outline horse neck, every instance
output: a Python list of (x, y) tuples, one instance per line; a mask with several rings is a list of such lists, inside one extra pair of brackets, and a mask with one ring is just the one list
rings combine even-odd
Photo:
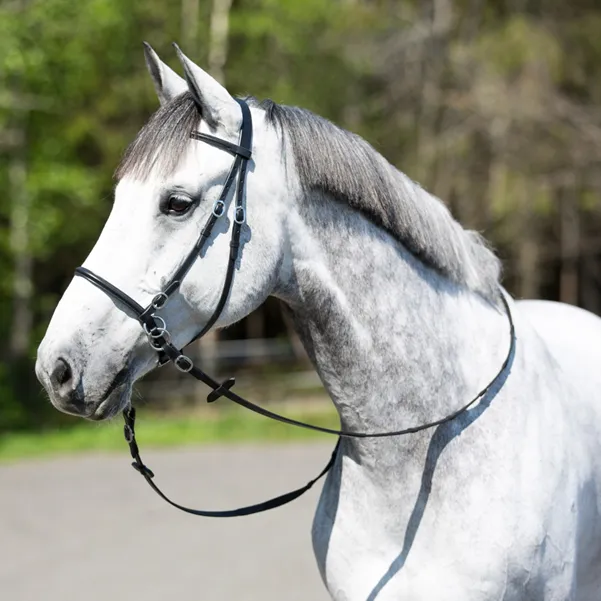
[[(299, 336), (339, 413), (342, 428), (355, 431), (387, 431), (426, 423), (448, 415), (474, 397), (498, 372), (509, 344), (506, 317), (478, 295), (443, 278), (417, 260), (403, 246), (348, 206), (322, 197), (303, 200), (290, 215), (288, 222), (290, 256), (284, 261), (277, 295), (287, 304)], [(378, 445), (378, 463), (382, 466), (382, 445), (391, 448), (390, 456), (399, 457), (399, 445), (407, 451), (428, 437), (428, 433), (389, 439), (354, 439), (346, 443), (367, 462), (374, 445)]]

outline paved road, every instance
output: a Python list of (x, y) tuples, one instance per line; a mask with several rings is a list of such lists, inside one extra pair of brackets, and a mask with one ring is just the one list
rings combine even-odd
[[(156, 496), (130, 466), (124, 455), (97, 455), (0, 465), (0, 600), (5, 601), (256, 601), (326, 601), (327, 597), (313, 558), (310, 537), (311, 522), (320, 487), (288, 506), (261, 516), (216, 520), (188, 516), (168, 506)], [(145, 452), (145, 460), (155, 470), (159, 484), (181, 502), (205, 508), (223, 508), (258, 501), (307, 481), (322, 468), (332, 450), (325, 445), (250, 446)]]

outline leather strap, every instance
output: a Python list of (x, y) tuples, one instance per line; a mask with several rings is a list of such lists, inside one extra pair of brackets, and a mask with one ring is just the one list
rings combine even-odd
[(209, 144), (228, 151), (234, 154), (241, 156), (246, 159), (251, 159), (251, 151), (242, 145), (236, 145), (230, 142), (221, 139), (211, 135), (199, 132), (193, 132), (189, 135), (194, 139), (205, 142)]
[[(207, 400), (211, 402), (222, 396), (227, 398), (237, 404), (263, 416), (283, 423), (329, 434), (335, 434), (339, 437), (329, 461), (319, 474), (304, 486), (264, 502), (236, 509), (218, 511), (194, 509), (178, 504), (165, 495), (154, 482), (154, 473), (142, 462), (135, 436), (135, 408), (131, 406), (123, 412), (125, 422), (124, 434), (134, 461), (132, 465), (144, 478), (150, 487), (169, 504), (187, 513), (205, 517), (216, 517), (220, 518), (245, 516), (270, 510), (291, 502), (306, 492), (331, 469), (334, 464), (342, 438), (375, 438), (406, 435), (429, 429), (450, 421), (466, 411), (492, 389), (503, 375), (515, 351), (516, 340), (514, 323), (508, 303), (503, 293), (500, 294), (507, 313), (510, 333), (510, 346), (506, 357), (499, 371), (490, 383), (465, 405), (443, 418), (418, 426), (393, 431), (370, 433), (330, 429), (294, 420), (267, 410), (241, 397), (230, 390), (234, 382), (233, 378), (223, 383), (219, 383), (196, 366), (192, 366), (188, 373), (201, 381), (213, 390)], [(170, 360), (176, 363), (181, 354), (172, 344), (165, 344), (164, 349)], [(211, 395), (217, 395), (214, 399)]]
[(137, 316), (141, 315), (144, 311), (144, 308), (133, 299), (125, 293), (100, 276), (96, 274), (84, 267), (80, 266), (75, 269), (75, 275), (82, 277), (110, 296), (118, 299), (125, 305)]
[(131, 407), (123, 413), (125, 419), (124, 434), (129, 446), (130, 452), (133, 459), (132, 465), (144, 478), (148, 484), (161, 498), (174, 507), (189, 514), (205, 517), (220, 518), (245, 516), (263, 512), (288, 504), (304, 494), (331, 469), (335, 461), (340, 442), (337, 443), (327, 464), (318, 475), (302, 487), (275, 497), (263, 502), (231, 510), (209, 510), (193, 509), (175, 502), (165, 495), (153, 481), (154, 473), (143, 463), (135, 437), (135, 408)]
[(232, 378), (220, 383), (198, 367), (173, 344), (165, 321), (154, 313), (163, 307), (177, 289), (193, 263), (203, 251), (216, 222), (226, 211), (226, 201), (234, 181), (238, 177), (229, 257), (222, 292), (213, 313), (194, 340), (202, 336), (215, 324), (222, 312), (231, 291), (239, 250), (242, 227), (245, 221), (244, 192), (248, 161), (251, 157), (252, 137), (252, 117), (246, 101), (238, 100), (242, 113), (242, 122), (240, 146), (210, 135), (195, 132), (190, 136), (237, 155), (235, 159), (220, 196), (192, 249), (161, 292), (144, 308), (128, 295), (100, 276), (83, 267), (75, 269), (75, 275), (84, 278), (111, 297), (118, 300), (133, 312), (149, 337), (149, 342), (159, 355), (159, 363), (173, 362), (175, 366), (208, 386), (211, 390), (207, 398), (208, 403), (223, 397), (259, 415), (290, 425), (338, 436), (339, 440), (328, 463), (318, 476), (302, 487), (264, 502), (239, 509), (223, 511), (211, 511), (190, 509), (172, 501), (153, 483), (154, 473), (142, 462), (135, 436), (135, 409), (131, 406), (123, 412), (125, 422), (124, 433), (134, 460), (133, 465), (157, 494), (174, 507), (191, 514), (208, 517), (233, 517), (262, 512), (288, 503), (302, 495), (332, 468), (342, 438), (376, 438), (407, 435), (435, 427), (452, 420), (471, 407), (493, 388), (504, 373), (515, 351), (515, 328), (509, 305), (502, 290), (500, 295), (505, 308), (509, 324), (510, 344), (507, 355), (496, 376), (472, 399), (454, 412), (442, 418), (422, 425), (386, 432), (355, 432), (333, 429), (309, 424), (280, 415), (248, 401), (231, 390), (236, 381)]
[[(468, 402), (453, 412), (442, 418), (423, 424), (396, 430), (379, 432), (357, 432), (340, 429), (333, 429), (306, 423), (278, 414), (251, 402), (232, 391), (233, 383), (226, 387), (193, 364), (187, 372), (193, 377), (207, 385), (212, 391), (207, 398), (207, 402), (213, 402), (219, 398), (224, 397), (238, 405), (262, 416), (282, 423), (344, 438), (378, 438), (408, 435), (438, 426), (454, 419), (469, 409), (491, 390), (503, 376), (515, 351), (516, 339), (513, 318), (505, 296), (501, 292), (501, 298), (508, 318), (510, 341), (508, 352), (499, 370), (492, 380)], [(164, 343), (163, 350), (174, 364), (182, 354), (176, 347), (169, 343)], [(213, 393), (219, 393), (216, 398)]]

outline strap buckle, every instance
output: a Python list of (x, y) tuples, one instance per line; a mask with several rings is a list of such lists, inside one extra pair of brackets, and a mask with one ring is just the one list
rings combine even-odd
[(218, 199), (214, 204), (212, 212), (213, 215), (218, 218), (222, 216), (224, 212), (225, 208), (225, 203), (222, 199)]
[(244, 207), (236, 207), (235, 215), (234, 219), (235, 223), (239, 224), (240, 225), (245, 223), (246, 219), (246, 212)]
[(188, 373), (193, 369), (194, 365), (191, 359), (185, 355), (181, 354), (174, 361), (176, 368), (180, 371), (184, 373)]
[(154, 309), (158, 310), (164, 307), (169, 299), (169, 296), (165, 292), (161, 292), (155, 296), (152, 300), (151, 305)]

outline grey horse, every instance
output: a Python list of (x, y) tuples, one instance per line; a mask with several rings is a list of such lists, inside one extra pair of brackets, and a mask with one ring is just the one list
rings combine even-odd
[[(364, 140), (303, 109), (250, 100), (254, 126), (253, 155), (246, 186), (247, 217), (233, 288), (216, 327), (224, 327), (246, 316), (271, 295), (281, 300), (339, 413), (343, 428), (356, 431), (384, 431), (419, 425), (448, 415), (477, 394), (497, 373), (511, 344), (507, 313), (500, 297), (504, 294), (515, 321), (516, 347), (498, 386), (467, 411), (448, 423), (413, 435), (384, 439), (344, 440), (324, 487), (313, 525), (314, 550), (323, 580), (334, 601), (399, 600), (422, 601), (600, 601), (601, 591), (601, 319), (577, 308), (543, 301), (514, 302), (499, 285), (500, 263), (478, 234), (462, 229), (441, 202), (392, 166)], [(147, 46), (146, 58), (161, 105), (123, 157), (111, 214), (85, 265), (142, 302), (149, 302), (194, 243), (231, 168), (230, 155), (189, 138), (196, 129), (236, 143), (241, 123), (240, 107), (217, 81), (179, 52), (187, 78), (180, 78)], [(77, 277), (60, 300), (38, 353), (36, 371), (56, 408), (94, 420), (110, 418), (129, 405), (132, 383), (157, 365), (157, 358), (137, 322), (100, 291)], [(206, 254), (195, 262), (177, 293), (161, 311), (176, 344), (183, 347), (209, 317), (220, 293), (229, 251), (226, 229), (233, 218), (231, 202), (228, 217), (214, 230)]]

